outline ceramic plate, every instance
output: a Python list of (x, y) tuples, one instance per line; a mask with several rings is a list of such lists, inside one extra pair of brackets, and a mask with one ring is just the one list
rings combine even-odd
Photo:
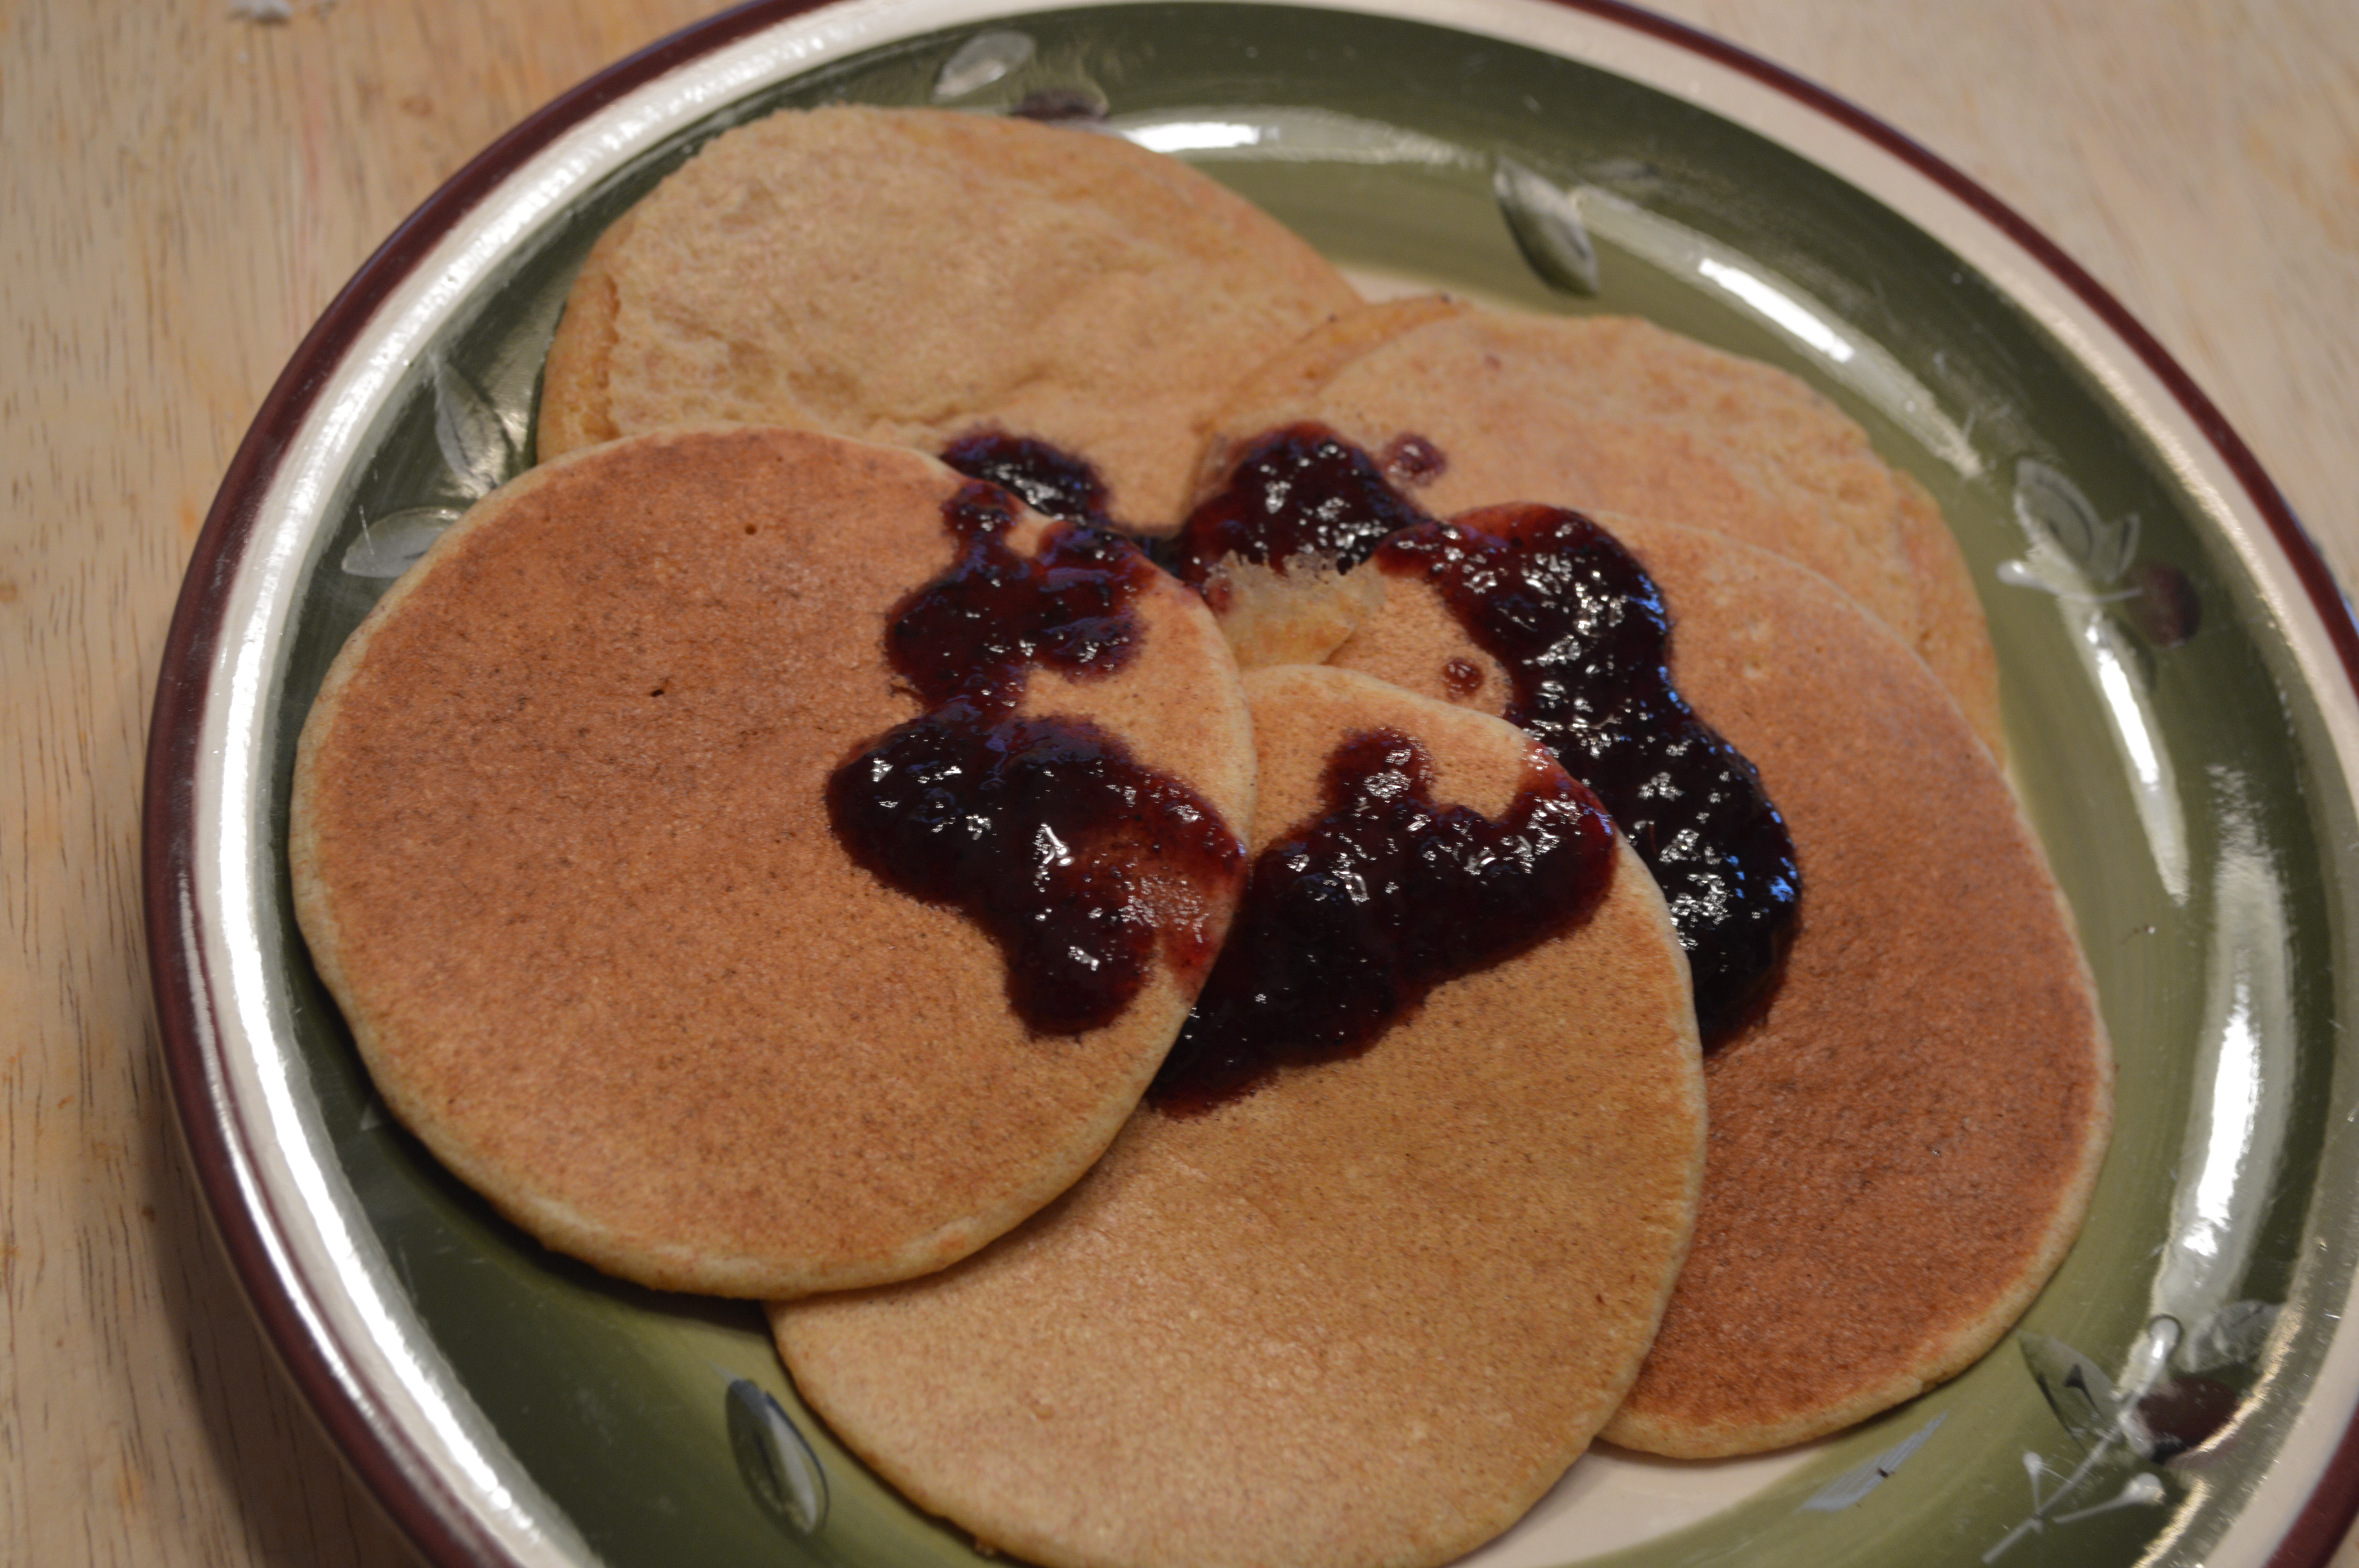
[(2327, 575), (2248, 454), (2153, 342), (2068, 261), (1961, 176), (1854, 111), (1727, 48), (1635, 12), (1530, 0), (1359, 0), (1346, 7), (1147, 4), (1015, 13), (998, 0), (910, 0), (809, 11), (756, 5), (683, 35), (560, 100), (464, 170), (375, 257), (304, 343), (236, 459), (200, 544), (168, 650), (149, 767), (147, 903), (170, 1065), (195, 1162), (256, 1309), (338, 1442), (429, 1554), (449, 1563), (950, 1563), (979, 1562), (960, 1536), (907, 1509), (800, 1408), (752, 1310), (615, 1285), (510, 1230), (385, 1117), (293, 929), (283, 854), (295, 735), (333, 651), (419, 549), (473, 500), (527, 464), (537, 376), (567, 284), (602, 226), (713, 133), (773, 108), (843, 100), (998, 111), (1046, 91), (1103, 104), (1116, 132), (1194, 162), (1287, 221), (1374, 288), (1436, 285), (1543, 311), (1628, 311), (1799, 373), (1842, 405), (1940, 499), (1978, 581), (1999, 651), (2016, 777), (2072, 903), (2121, 1063), (2117, 1134), (2085, 1233), (2018, 1330), (1958, 1381), (1836, 1440), (1767, 1459), (1690, 1465), (1595, 1454), (1481, 1561), (1494, 1564), (2320, 1564), (2352, 1516), (2359, 1348), (2343, 1326), (2359, 1248), (2351, 1005), (2358, 645)]

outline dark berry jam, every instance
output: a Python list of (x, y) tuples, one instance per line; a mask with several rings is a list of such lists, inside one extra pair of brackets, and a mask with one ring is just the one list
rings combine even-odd
[(1403, 432), (1388, 443), (1383, 454), (1384, 470), (1394, 482), (1421, 487), (1440, 477), (1447, 469), (1447, 456), (1426, 438), (1417, 434)]
[(2133, 626), (2155, 647), (2168, 650), (2190, 641), (2201, 624), (2201, 604), (2194, 585), (2182, 569), (2164, 562), (2143, 562), (2130, 569), (2126, 579), (2134, 593), (2122, 606)]
[(1016, 716), (1029, 668), (1041, 665), (1072, 675), (1107, 675), (1130, 662), (1143, 635), (1133, 602), (1158, 570), (1126, 542), (1082, 525), (1056, 524), (1028, 561), (1006, 543), (1016, 503), (1004, 490), (983, 482), (966, 484), (943, 508), (945, 524), (962, 544), (953, 567), (902, 601), (886, 635), (887, 660), (929, 709), (870, 743), (832, 774), (826, 793), (832, 828), (853, 860), (898, 892), (958, 909), (989, 932), (1007, 960), (1009, 1001), (1028, 1027), (1040, 1033), (1082, 1033), (1116, 1019), (1144, 985), (1158, 950), (1185, 978), (1202, 973), (1217, 946), (1212, 915), (1243, 875), (1244, 851), (1213, 809), (1182, 784), (1138, 763), (1118, 740), (1079, 718)]
[(983, 428), (959, 438), (941, 450), (940, 460), (959, 473), (1011, 490), (1041, 514), (1104, 529), (1115, 526), (1105, 511), (1107, 487), (1090, 463), (1048, 442)]
[(1504, 816), (1492, 819), (1463, 806), (1437, 807), (1431, 795), (1432, 764), (1414, 740), (1391, 730), (1351, 735), (1328, 761), (1324, 811), (1257, 855), (1234, 925), (1192, 1015), (1149, 1091), (1149, 1102), (1169, 1114), (1193, 1114), (1245, 1095), (1281, 1067), (1358, 1055), (1443, 982), (1506, 960), (1587, 921), (1611, 884), (1614, 827), (1588, 790), (1538, 759)]
[(1009, 112), (1014, 116), (1045, 123), (1103, 122), (1108, 117), (1109, 107), (1103, 98), (1093, 90), (1075, 87), (1040, 89), (1027, 95)]
[(1031, 561), (1019, 557), (1005, 542), (1015, 515), (1014, 499), (993, 483), (966, 484), (944, 507), (945, 523), (962, 543), (960, 557), (951, 570), (909, 596), (897, 609), (886, 638), (888, 661), (929, 707), (967, 697), (995, 717), (1014, 711), (1031, 665), (1049, 665), (1068, 674), (1111, 673), (1127, 664), (1141, 633), (1131, 605), (1158, 570), (1126, 540), (1093, 528), (1069, 524), (1052, 528)]
[(1116, 739), (1076, 719), (986, 719), (970, 703), (954, 702), (893, 730), (831, 779), (828, 801), (835, 831), (861, 863), (900, 892), (957, 908), (992, 935), (1007, 960), (1009, 998), (1019, 1016), (1039, 1033), (1077, 1033), (1112, 1022), (1143, 986), (1158, 949), (1181, 974), (1201, 974), (1215, 946), (1206, 905), (1239, 876), (1244, 857), (1235, 840), (1208, 806), (1184, 785), (1139, 766)]
[(2238, 1411), (2241, 1398), (2234, 1389), (2214, 1379), (2193, 1376), (2172, 1376), (2136, 1401), (2133, 1420), (2124, 1422), (2142, 1456), (2158, 1465), (2203, 1445), (2229, 1425)]
[[(1330, 557), (1345, 571), (1361, 563), (1389, 535), (1432, 520), (1393, 490), (1375, 460), (1321, 425), (1304, 423), (1270, 432), (1249, 444), (1235, 464), (1223, 489), (1197, 506), (1180, 534), (1171, 569), (1185, 581), (1201, 586), (1219, 559), (1233, 554), (1252, 564), (1280, 565), (1306, 549)], [(1427, 446), (1419, 460), (1439, 472), (1442, 456)]]
[(1375, 559), (1387, 574), (1422, 577), (1437, 588), (1474, 642), (1505, 666), (1513, 692), (1506, 715), (1535, 736), (1598, 795), (1658, 880), (1690, 959), (1700, 1027), (1708, 1044), (1721, 1041), (1753, 1016), (1772, 986), (1793, 933), (1801, 886), (1790, 836), (1748, 762), (1694, 715), (1671, 684), (1667, 665), (1669, 623), (1658, 589), (1637, 563), (1608, 533), (1577, 514), (1532, 504), (1473, 512), (1447, 524), (1427, 524), (1386, 540)]

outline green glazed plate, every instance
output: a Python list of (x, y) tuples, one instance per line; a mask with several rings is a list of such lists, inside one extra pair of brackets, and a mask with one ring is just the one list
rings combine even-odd
[(2359, 1248), (2351, 1003), (2358, 643), (2325, 570), (2247, 453), (2152, 341), (2066, 259), (1960, 175), (1855, 112), (1723, 45), (1600, 0), (1360, 0), (1348, 6), (1148, 3), (1018, 13), (991, 0), (910, 0), (812, 10), (762, 5), (721, 16), (569, 94), (484, 154), (388, 242), (308, 338), (237, 457), (198, 549), (166, 658), (149, 764), (147, 903), (170, 1065), (196, 1166), (257, 1311), (338, 1442), (432, 1558), (455, 1564), (972, 1564), (971, 1544), (897, 1501), (799, 1404), (752, 1307), (652, 1294), (550, 1255), (501, 1222), (385, 1117), (293, 929), (283, 853), (294, 739), (332, 654), (396, 576), (469, 503), (528, 463), (536, 380), (568, 282), (602, 228), (711, 135), (776, 107), (849, 101), (1002, 111), (1043, 92), (1104, 107), (1112, 130), (1196, 163), (1292, 225), (1375, 291), (1438, 287), (1541, 311), (1628, 311), (1805, 376), (1940, 500), (1976, 578), (1999, 653), (2015, 777), (2071, 900), (2119, 1057), (2118, 1130), (2084, 1234), (2018, 1330), (1957, 1381), (1835, 1440), (1751, 1461), (1684, 1465), (1596, 1452), (1479, 1562), (1503, 1568), (1559, 1564), (2322, 1564), (2359, 1503), (2359, 1346), (2343, 1328)]

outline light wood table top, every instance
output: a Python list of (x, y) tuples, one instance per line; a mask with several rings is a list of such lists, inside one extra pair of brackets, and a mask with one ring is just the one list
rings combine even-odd
[[(415, 1560), (291, 1394), (210, 1235), (171, 1123), (140, 933), (137, 816), (144, 741), (163, 638), (194, 537), (235, 444), (300, 335), (376, 243), (474, 150), (572, 81), (698, 16), (701, 0), (530, 0), (498, 7), (431, 0), (300, 0), (278, 25), (234, 14), (231, 0), (126, 7), (24, 0), (0, 8), (0, 409), (6, 511), (0, 526), (0, 1561), (29, 1564), (394, 1564)], [(2350, 0), (1671, 0), (1661, 7), (1828, 85), (1944, 155), (2022, 212), (2115, 292), (2192, 373), (2270, 470), (2345, 583), (2359, 580), (2359, 14)]]

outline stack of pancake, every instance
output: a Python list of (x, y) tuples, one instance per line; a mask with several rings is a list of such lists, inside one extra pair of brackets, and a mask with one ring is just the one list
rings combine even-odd
[[(1365, 307), (1327, 263), (1265, 216), (1172, 162), (1084, 129), (917, 111), (782, 114), (718, 138), (606, 233), (579, 277), (549, 359), (538, 425), (541, 465), (481, 503), (386, 597), (339, 656), (305, 727), (289, 853), (298, 914), (387, 1106), (454, 1171), (553, 1248), (646, 1284), (766, 1299), (788, 1368), (846, 1444), (920, 1507), (1043, 1564), (1260, 1562), (1422, 1565), (1470, 1550), (1513, 1522), (1599, 1434), (1682, 1456), (1745, 1453), (1807, 1440), (1909, 1398), (1987, 1349), (2060, 1261), (2085, 1206), (2108, 1126), (2109, 1057), (2070, 920), (1996, 762), (1995, 671), (1969, 581), (1925, 493), (1792, 379), (1639, 323), (1504, 316), (1435, 298)], [(1519, 791), (1589, 801), (1508, 715), (1512, 683), (1428, 581), (1378, 566), (1300, 556), (1222, 573), (1207, 600), (1028, 491), (1040, 511), (934, 456), (978, 439), (1034, 444), (1093, 475), (1071, 515), (1148, 537), (1172, 534), (1261, 434), (1312, 422), (1369, 454), (1406, 502), (1435, 516), (1507, 502), (1582, 508), (1604, 523), (1656, 584), (1672, 625), (1670, 676), (1696, 713), (1746, 756), (1790, 829), (1804, 891), (1788, 953), (1766, 1008), (1707, 1057), (1680, 933), (1646, 866), (1617, 838), (1578, 915), (1452, 968), (1331, 1058), (1258, 1069), (1243, 1090), (1185, 1105), (1150, 1094), (1233, 919), (1266, 943), (1273, 925), (1238, 916), (1262, 871), (1348, 836), (1338, 761), (1371, 735), (1414, 753), (1438, 807), (1497, 825)], [(1024, 804), (1040, 794), (909, 747), (929, 724), (979, 736), (983, 752), (1128, 770), (1168, 806), (1114, 827), (1128, 858), (1080, 849)], [(1064, 912), (1071, 885), (1105, 910), (1138, 969), (1106, 1017), (1043, 1024), (1009, 931)], [(918, 887), (859, 850), (840, 802), (846, 779), (876, 795), (995, 891), (956, 897)], [(911, 650), (966, 627), (980, 674), (943, 673)], [(1162, 863), (1183, 816), (1215, 872), (1176, 881)], [(1360, 898), (1340, 862), (1317, 896)]]

